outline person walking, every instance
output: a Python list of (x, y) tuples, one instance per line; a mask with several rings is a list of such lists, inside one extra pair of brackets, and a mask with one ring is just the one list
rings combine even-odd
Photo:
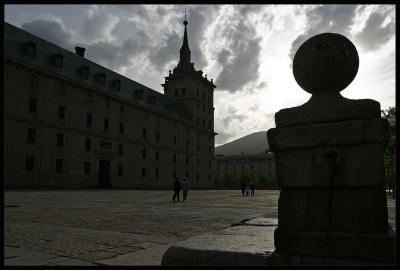
[(240, 185), (242, 193), (242, 196), (244, 196), (246, 188), (246, 184), (243, 180)]
[(182, 185), (183, 198), (183, 202), (185, 202), (187, 198), (187, 195), (190, 188), (190, 183), (186, 176), (183, 180)]
[(251, 182), (250, 187), (251, 192), (251, 196), (254, 196), (255, 186), (254, 182)]
[(248, 185), (246, 185), (246, 196), (249, 196), (249, 192), (250, 186)]
[(181, 184), (179, 176), (177, 176), (173, 184), (173, 188), (174, 192), (172, 200), (174, 201), (172, 202), (175, 202), (175, 198), (177, 198), (177, 202), (179, 202), (180, 192), (181, 188)]

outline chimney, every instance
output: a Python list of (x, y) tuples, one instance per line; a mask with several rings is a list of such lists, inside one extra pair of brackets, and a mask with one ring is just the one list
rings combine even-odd
[(76, 53), (78, 55), (82, 57), (84, 57), (85, 48), (81, 47), (75, 47)]

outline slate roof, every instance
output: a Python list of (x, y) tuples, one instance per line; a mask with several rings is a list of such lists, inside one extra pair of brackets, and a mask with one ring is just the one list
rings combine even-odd
[[(72, 80), (87, 87), (94, 88), (107, 95), (123, 98), (132, 104), (136, 104), (149, 110), (173, 117), (185, 122), (192, 121), (191, 115), (183, 108), (182, 103), (173, 97), (169, 97), (113, 71), (74, 53), (40, 38), (10, 24), (4, 22), (4, 55), (17, 61), (23, 63), (37, 67), (47, 71)], [(28, 56), (25, 51), (27, 45), (33, 44), (37, 47), (35, 57)], [(54, 64), (54, 60), (57, 55), (62, 55), (63, 63), (62, 69)], [(89, 68), (89, 75), (86, 79), (82, 74), (83, 67)], [(119, 91), (113, 86), (119, 81), (120, 87)], [(105, 85), (100, 82), (102, 75), (105, 79)]]

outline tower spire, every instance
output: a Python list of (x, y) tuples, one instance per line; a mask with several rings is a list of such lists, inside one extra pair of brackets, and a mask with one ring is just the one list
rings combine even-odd
[(191, 52), (189, 48), (187, 34), (187, 27), (188, 23), (186, 19), (186, 12), (187, 14), (186, 8), (184, 13), (185, 15), (185, 19), (183, 23), (185, 28), (184, 31), (183, 43), (180, 50), (180, 59), (177, 68), (179, 70), (190, 70), (190, 71), (194, 70), (193, 66), (191, 62)]

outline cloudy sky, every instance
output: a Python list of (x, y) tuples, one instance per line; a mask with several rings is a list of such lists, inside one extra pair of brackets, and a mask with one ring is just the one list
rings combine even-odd
[(355, 99), (369, 98), (380, 101), (382, 110), (395, 105), (395, 5), (389, 5), (5, 5), (5, 21), (74, 52), (74, 46), (79, 45), (85, 47), (87, 58), (162, 93), (162, 84), (166, 75), (177, 65), (183, 33), (183, 10), (188, 9), (188, 40), (196, 70), (202, 69), (217, 85), (214, 97), (216, 141), (217, 146), (249, 134), (274, 127), (274, 114), (283, 108), (301, 105), (311, 96), (299, 87), (293, 77), (291, 67), (293, 57), (298, 47), (311, 36), (324, 32), (340, 33), (350, 39), (356, 46), (360, 59), (360, 66), (356, 78), (348, 88), (341, 92), (344, 97)]

